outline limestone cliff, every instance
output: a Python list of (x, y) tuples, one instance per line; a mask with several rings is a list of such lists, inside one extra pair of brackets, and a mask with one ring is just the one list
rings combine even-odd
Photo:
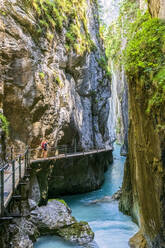
[(164, 19), (165, 19), (165, 2), (162, 0), (148, 0), (148, 4), (150, 12), (151, 13), (153, 17), (158, 17)]
[[(126, 162), (123, 186), (123, 193), (120, 202), (120, 209), (126, 213), (132, 215), (133, 219), (139, 224), (140, 231), (130, 242), (131, 247), (149, 247), (160, 248), (165, 247), (165, 237), (164, 233), (165, 227), (164, 215), (165, 209), (164, 210), (165, 194), (164, 190), (165, 160), (165, 141), (164, 122), (165, 118), (164, 111), (165, 102), (164, 89), (164, 38), (165, 30), (164, 23), (160, 20), (156, 18), (152, 18), (148, 13), (142, 13), (131, 26), (135, 28), (135, 32), (130, 36), (125, 53), (125, 66), (127, 73), (129, 88), (129, 96), (130, 108), (129, 115), (130, 119), (129, 134), (129, 148), (128, 157)], [(149, 1), (149, 9), (153, 16), (158, 17), (161, 10), (161, 4), (158, 12), (156, 5), (160, 1)]]
[(27, 144), (34, 148), (39, 147), (41, 141), (44, 136), (48, 139), (50, 146), (54, 146), (58, 143), (63, 144), (72, 144), (75, 140), (84, 148), (89, 148), (94, 146), (103, 147), (109, 144), (110, 140), (107, 124), (109, 112), (109, 101), (110, 93), (109, 80), (100, 64), (100, 60), (104, 55), (104, 51), (100, 37), (98, 32), (99, 28), (97, 8), (95, 1), (77, 1), (77, 2), (65, 0), (65, 2), (55, 1), (54, 5), (51, 1), (42, 1), (32, 0), (16, 1), (6, 0), (0, 2), (0, 44), (1, 82), (1, 105), (3, 113), (9, 121), (10, 125), (8, 144), (13, 144), (18, 150), (23, 149)]
[(111, 63), (112, 78), (111, 85), (111, 89), (110, 108), (110, 112), (108, 122), (109, 120), (109, 125), (110, 133), (112, 137), (116, 138), (117, 142), (121, 144), (121, 155), (126, 155), (128, 151), (128, 88), (127, 81), (124, 69), (124, 67), (121, 68), (117, 65), (116, 65), (114, 61), (110, 59)]
[[(50, 147), (62, 144), (72, 145), (75, 141), (84, 149), (96, 147), (101, 148), (109, 145), (111, 140), (108, 127), (110, 88), (110, 78), (106, 71), (102, 62), (105, 56), (104, 49), (99, 33), (98, 11), (96, 1), (86, 0), (43, 1), (33, 0), (5, 0), (0, 2), (0, 109), (1, 115), (6, 117), (9, 122), (9, 134), (6, 138), (7, 149), (5, 145), (5, 129), (0, 134), (1, 143), (0, 152), (4, 161), (7, 157), (8, 148), (14, 144), (16, 154), (24, 150), (26, 145), (34, 148), (33, 157), (41, 156), (39, 149), (42, 138), (46, 137)], [(18, 243), (22, 239), (20, 247), (32, 247), (32, 243), (38, 235), (33, 221), (29, 222), (30, 210), (47, 203), (48, 195), (52, 196), (63, 193), (74, 193), (88, 191), (98, 188), (103, 181), (103, 175), (109, 161), (113, 159), (111, 151), (102, 164), (98, 166), (104, 156), (91, 156), (78, 160), (66, 160), (65, 164), (59, 164), (53, 169), (54, 165), (52, 161), (48, 163), (36, 165), (27, 184), (24, 197), (30, 201), (26, 201), (22, 213), (26, 217), (19, 220), (13, 220), (10, 231), (10, 236), (4, 233), (8, 225), (1, 229), (1, 247), (8, 247), (18, 247)], [(75, 178), (70, 186), (70, 180), (76, 170), (81, 183)], [(12, 204), (10, 210), (20, 213), (19, 206)], [(25, 228), (23, 232), (18, 227), (25, 222)], [(66, 185), (62, 185), (64, 177)], [(63, 176), (61, 170), (65, 168)]]
[[(117, 54), (121, 54), (125, 46), (125, 41), (126, 39), (121, 31), (120, 38), (117, 32), (118, 32), (119, 26), (115, 24), (118, 22), (119, 17), (121, 13), (120, 7), (123, 1), (122, 0), (114, 1), (116, 0), (106, 1), (101, 0), (104, 8), (104, 13), (103, 18), (105, 23), (107, 24), (108, 28), (105, 41), (106, 52), (107, 58), (108, 56), (110, 70), (112, 75), (111, 86), (110, 110), (109, 119), (108, 118), (109, 125), (109, 131), (112, 137), (116, 139), (118, 143), (122, 144), (121, 151), (121, 155), (126, 155), (128, 150), (128, 89), (126, 77), (124, 67), (120, 62), (120, 56), (117, 61), (116, 58)], [(120, 42), (120, 47), (116, 45)], [(119, 39), (117, 42), (117, 38)]]

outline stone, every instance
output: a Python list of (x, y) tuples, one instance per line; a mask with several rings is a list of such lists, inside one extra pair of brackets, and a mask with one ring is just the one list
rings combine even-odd
[(94, 239), (94, 234), (89, 226), (87, 222), (81, 222), (83, 221), (76, 223), (75, 223), (68, 227), (61, 228), (61, 229), (57, 231), (58, 235), (62, 237), (66, 240), (68, 240), (74, 243), (78, 243), (78, 244), (82, 245), (86, 244), (90, 242)]
[(120, 199), (122, 192), (122, 191), (120, 188), (118, 191), (111, 196), (106, 196), (100, 199), (97, 199), (92, 201), (87, 204), (91, 205), (89, 204), (103, 203), (101, 202), (108, 203), (114, 201), (118, 201)]
[(84, 244), (88, 243), (92, 241), (94, 237), (94, 234), (89, 226), (87, 222), (77, 222), (74, 217), (71, 216), (71, 211), (67, 205), (63, 201), (57, 200), (50, 200), (46, 206), (39, 207), (32, 211), (31, 212), (31, 220), (35, 225), (38, 229), (40, 233), (40, 235), (47, 235), (51, 234), (58, 235), (65, 239), (66, 240), (80, 244)]
[(129, 241), (129, 244), (131, 248), (149, 248), (147, 244), (146, 240), (143, 235), (141, 231), (140, 231), (134, 235)]
[(35, 209), (31, 211), (31, 221), (35, 224), (42, 234), (43, 235), (44, 235), (55, 232), (53, 233), (55, 233), (56, 229), (73, 224), (74, 222), (75, 224), (75, 219), (70, 215), (70, 211), (69, 208), (62, 203), (58, 201), (54, 200), (50, 201), (47, 202), (49, 203), (45, 206), (42, 206)]

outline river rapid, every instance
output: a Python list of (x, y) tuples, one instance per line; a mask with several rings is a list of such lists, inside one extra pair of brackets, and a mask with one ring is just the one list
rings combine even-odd
[[(114, 162), (110, 165), (108, 170), (105, 174), (105, 181), (103, 185), (99, 190), (84, 194), (67, 196), (63, 198), (67, 203), (72, 210), (72, 214), (78, 221), (82, 220), (88, 222), (95, 234), (95, 239), (93, 243), (86, 246), (86, 247), (91, 248), (129, 248), (128, 242), (131, 236), (132, 236), (137, 232), (138, 228), (131, 220), (131, 218), (127, 216), (122, 214), (118, 209), (118, 201), (108, 202), (101, 202), (93, 203), (96, 199), (100, 199), (106, 196), (110, 196), (114, 194), (121, 186), (123, 177), (124, 167), (125, 158), (120, 156), (120, 146), (115, 144), (115, 148), (113, 154), (114, 158)], [(37, 248), (54, 248), (85, 247), (71, 244), (62, 240), (61, 238), (53, 236), (39, 238), (34, 247)]]

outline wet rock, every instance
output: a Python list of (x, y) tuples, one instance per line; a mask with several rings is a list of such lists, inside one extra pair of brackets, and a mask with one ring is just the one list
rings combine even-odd
[(52, 233), (59, 228), (70, 225), (74, 223), (75, 223), (75, 219), (70, 215), (70, 209), (62, 203), (58, 201), (54, 200), (51, 201), (50, 200), (46, 206), (38, 207), (35, 210), (31, 211), (31, 221), (35, 224), (42, 234), (43, 235), (44, 235), (48, 234), (52, 232)]
[(147, 244), (146, 240), (143, 235), (141, 231), (140, 231), (134, 235), (129, 241), (129, 244), (131, 248), (149, 248)]
[(15, 248), (32, 248), (34, 243), (38, 237), (45, 235), (57, 235), (69, 241), (80, 244), (87, 244), (93, 240), (94, 234), (91, 229), (87, 222), (77, 222), (75, 218), (71, 216), (71, 210), (63, 200), (52, 200), (48, 202), (47, 206), (38, 207), (36, 206), (34, 210), (31, 211), (31, 215), (27, 218), (19, 218), (13, 219), (12, 223), (8, 227), (8, 234), (10, 238), (10, 246), (6, 247)]
[(12, 240), (10, 242), (10, 246), (8, 247), (15, 248), (33, 248), (33, 242), (39, 237), (39, 233), (36, 226), (30, 221), (25, 218), (19, 218), (21, 219), (16, 218), (18, 219), (14, 219), (12, 224), (9, 225), (9, 227), (8, 231), (10, 235), (11, 238), (12, 236)]
[(110, 202), (119, 200), (121, 196), (122, 192), (122, 191), (120, 188), (116, 193), (111, 196), (106, 196), (100, 199), (94, 200), (88, 203), (89, 204), (106, 203), (106, 202), (109, 203)]
[(92, 241), (94, 237), (94, 234), (89, 226), (87, 222), (83, 222), (81, 221), (76, 223), (75, 223), (70, 226), (62, 228), (57, 231), (57, 234), (62, 237), (66, 240), (77, 243), (81, 245), (86, 244)]
[(74, 217), (71, 216), (71, 211), (68, 206), (60, 201), (56, 200), (52, 200), (48, 202), (47, 206), (43, 206), (37, 208), (31, 212), (31, 220), (39, 230), (41, 236), (44, 235), (55, 234), (60, 236), (66, 240), (73, 242), (79, 243), (80, 244), (84, 244), (88, 243), (92, 241), (94, 237), (94, 234), (89, 226), (87, 222), (77, 222)]

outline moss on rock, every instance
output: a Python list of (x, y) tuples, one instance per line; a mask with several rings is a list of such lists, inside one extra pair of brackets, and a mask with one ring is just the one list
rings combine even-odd
[(84, 244), (92, 241), (94, 237), (94, 233), (93, 232), (89, 226), (87, 222), (79, 221), (81, 222), (77, 222), (69, 226), (62, 228), (60, 228), (57, 232), (57, 234), (65, 239), (70, 241), (79, 243), (80, 244)]
[(56, 0), (57, 1), (45, 0), (40, 1), (38, 0), (24, 0), (27, 8), (33, 8), (37, 22), (36, 35), (44, 35), (49, 39), (47, 40), (52, 40), (56, 32), (61, 33), (64, 31), (65, 35), (66, 41), (65, 47), (68, 52), (73, 48), (78, 54), (82, 54), (87, 51), (89, 51), (95, 47), (94, 43), (91, 39), (88, 29), (88, 24), (86, 11), (87, 9), (87, 5), (86, 0), (62, 0), (64, 1)]
[(63, 204), (67, 207), (68, 207), (67, 203), (62, 199), (61, 199), (55, 198), (57, 199), (49, 199), (48, 202), (50, 202), (54, 200), (55, 200)]

